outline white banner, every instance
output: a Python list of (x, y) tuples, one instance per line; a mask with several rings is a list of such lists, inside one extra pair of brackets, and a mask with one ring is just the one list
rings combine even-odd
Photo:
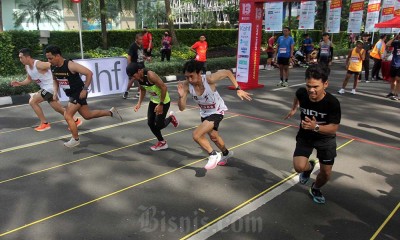
[[(374, 27), (375, 24), (378, 23), (379, 17), (381, 0), (369, 0), (367, 13), (365, 29), (365, 32), (375, 32), (376, 30)], [(387, 0), (385, 0), (386, 3)]]
[[(88, 94), (88, 98), (107, 95), (121, 93), (125, 91), (127, 87), (128, 81), (128, 77), (126, 73), (127, 59), (123, 57), (116, 57), (112, 58), (86, 59), (77, 59), (73, 61), (76, 62), (86, 67), (92, 71), (93, 75), (92, 81), (90, 86), (90, 90)], [(60, 101), (68, 101), (69, 98), (65, 95), (64, 91), (60, 89), (59, 94)], [(83, 81), (85, 81), (85, 76), (81, 76)]]
[(282, 31), (283, 13), (283, 2), (275, 2), (273, 3), (266, 3), (264, 4), (265, 14), (265, 31), (273, 32)]
[[(385, 0), (383, 3), (382, 9), (380, 22), (382, 22), (390, 20), (394, 18), (394, 10), (395, 0)], [(381, 33), (390, 33), (392, 32), (392, 28), (382, 28), (378, 30)]]
[(302, 1), (300, 7), (299, 25), (299, 29), (314, 29), (314, 25), (316, 12), (315, 8), (316, 6), (316, 2), (314, 1)]
[(360, 33), (362, 20), (363, 13), (364, 7), (364, 0), (351, 0), (349, 18), (347, 33)]
[(342, 6), (342, 0), (333, 0), (329, 2), (329, 7), (327, 15), (327, 32), (330, 33), (339, 33), (340, 31), (341, 14)]
[(248, 80), (249, 67), (250, 57), (251, 37), (252, 25), (251, 23), (240, 23), (239, 26), (238, 46), (237, 53), (237, 61), (236, 78), (238, 82), (248, 83)]
[[(400, 16), (400, 1), (395, 1), (394, 8), (394, 17), (396, 17)], [(392, 31), (394, 33), (398, 33), (400, 32), (400, 28), (393, 28)]]

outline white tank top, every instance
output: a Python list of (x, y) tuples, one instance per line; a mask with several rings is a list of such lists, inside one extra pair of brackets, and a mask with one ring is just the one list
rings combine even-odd
[(52, 93), (53, 95), (53, 77), (52, 73), (50, 69), (48, 69), (46, 73), (43, 74), (39, 72), (36, 66), (38, 60), (35, 60), (34, 62), (33, 69), (30, 68), (29, 65), (26, 65), (25, 67), (28, 74), (34, 82), (35, 82), (42, 88), (40, 89), (45, 89), (46, 91)]
[(189, 91), (192, 96), (193, 100), (199, 105), (200, 109), (200, 114), (202, 118), (205, 118), (213, 114), (219, 114), (224, 115), (224, 111), (228, 110), (228, 109), (223, 100), (220, 96), (218, 92), (219, 91), (213, 91), (207, 81), (206, 76), (207, 75), (202, 75), (202, 81), (205, 89), (202, 95), (201, 96), (197, 96), (197, 95), (194, 88), (190, 83), (189, 86)]

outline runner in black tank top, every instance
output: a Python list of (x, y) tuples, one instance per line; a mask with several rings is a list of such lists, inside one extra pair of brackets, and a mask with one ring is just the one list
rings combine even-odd
[[(58, 92), (58, 88), (61, 87), (69, 98), (69, 102), (64, 116), (67, 122), (72, 135), (70, 141), (63, 143), (67, 147), (74, 147), (80, 144), (80, 142), (77, 128), (73, 117), (76, 112), (79, 112), (84, 119), (88, 120), (89, 119), (110, 116), (118, 119), (122, 122), (122, 119), (117, 110), (113, 107), (109, 110), (89, 110), (86, 99), (92, 79), (92, 72), (87, 68), (79, 64), (69, 60), (63, 59), (60, 48), (56, 46), (48, 46), (45, 51), (46, 53), (46, 57), (53, 67), (52, 66), (52, 71), (57, 83), (57, 89), (53, 92)], [(85, 75), (86, 79), (84, 84), (79, 74)], [(57, 97), (57, 94), (53, 95)]]

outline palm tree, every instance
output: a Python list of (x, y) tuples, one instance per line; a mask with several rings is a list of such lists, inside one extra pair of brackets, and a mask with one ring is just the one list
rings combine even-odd
[(38, 31), (39, 29), (39, 23), (44, 20), (50, 23), (59, 22), (61, 19), (60, 12), (59, 14), (60, 9), (58, 6), (58, 0), (31, 0), (26, 2), (18, 4), (18, 10), (13, 13), (15, 24), (14, 22), (15, 27), (19, 27), (25, 20), (28, 22), (35, 23)]
[(2, 12), (2, 0), (0, 0), (0, 32), (3, 32), (3, 27)]

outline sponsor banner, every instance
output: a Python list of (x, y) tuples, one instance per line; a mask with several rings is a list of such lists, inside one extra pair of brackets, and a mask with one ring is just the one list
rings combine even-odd
[(376, 30), (374, 27), (375, 24), (378, 23), (379, 17), (380, 8), (381, 0), (370, 0), (368, 4), (368, 8), (367, 13), (365, 28), (365, 32), (375, 32)]
[(315, 7), (316, 9), (316, 2), (314, 1), (301, 1), (300, 9), (299, 24), (299, 29), (314, 29), (314, 25), (316, 12)]
[[(390, 20), (394, 18), (394, 12), (395, 2), (398, 2), (394, 0), (385, 0), (383, 3), (382, 9), (380, 22), (382, 22)], [(378, 30), (381, 33), (390, 33), (392, 32), (392, 28), (382, 28)]]
[[(398, 0), (396, 2), (395, 0), (394, 9), (394, 17), (399, 17), (400, 15), (400, 1)], [(400, 28), (392, 28), (392, 32), (394, 33), (398, 33), (400, 32)]]
[(362, 20), (363, 13), (364, 7), (364, 0), (351, 0), (349, 18), (347, 33), (360, 33)]
[(266, 3), (264, 4), (265, 14), (265, 31), (273, 32), (282, 31), (283, 7), (283, 2), (272, 2), (270, 3)]
[(331, 0), (329, 4), (330, 7), (329, 7), (327, 15), (327, 32), (330, 33), (339, 33), (340, 31), (341, 12), (342, 8), (342, 0)]
[(238, 82), (240, 82), (247, 83), (248, 81), (250, 56), (251, 36), (252, 27), (252, 23), (240, 23), (239, 26), (238, 46), (237, 55), (237, 61), (236, 78)]
[[(127, 87), (128, 81), (128, 76), (126, 75), (127, 59), (123, 57), (117, 57), (115, 58), (110, 58), (88, 59), (77, 59), (73, 61), (76, 62), (86, 67), (91, 70), (93, 74), (89, 92), (88, 93), (88, 98), (107, 95), (121, 93), (125, 91)], [(68, 101), (68, 97), (65, 95), (64, 91), (60, 89), (59, 94), (60, 101)], [(85, 81), (85, 76), (81, 76), (83, 81)]]

